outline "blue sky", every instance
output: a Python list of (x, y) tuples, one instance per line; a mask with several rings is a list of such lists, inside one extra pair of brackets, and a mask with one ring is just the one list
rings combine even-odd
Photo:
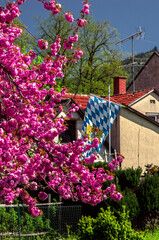
[[(104, 20), (109, 20), (111, 27), (116, 29), (119, 34), (119, 38), (123, 39), (133, 34), (137, 31), (137, 27), (140, 26), (144, 28), (145, 32), (145, 37), (143, 40), (135, 39), (134, 42), (134, 54), (151, 50), (155, 46), (159, 47), (159, 25), (158, 27), (159, 19), (159, 0), (96, 0), (88, 0), (91, 4), (91, 10), (95, 20), (103, 21)], [(21, 17), (22, 22), (35, 34), (35, 30), (36, 22), (34, 18), (41, 15), (41, 16), (46, 17), (48, 13), (43, 7), (41, 2), (39, 2), (36, 0), (27, 0), (21, 7), (22, 12)], [(81, 5), (82, 0), (59, 0), (65, 10), (68, 10), (75, 14), (77, 18), (79, 11), (81, 9), (82, 3)], [(132, 52), (132, 44), (130, 40), (126, 42), (121, 44), (121, 48), (125, 55), (126, 56)], [(4, 0), (1, 0), (3, 5)]]

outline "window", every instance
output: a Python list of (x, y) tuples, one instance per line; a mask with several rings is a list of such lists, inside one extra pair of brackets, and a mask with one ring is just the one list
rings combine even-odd
[(152, 100), (151, 98), (150, 103), (155, 104), (155, 100), (153, 98)]
[(159, 122), (159, 113), (157, 113), (147, 112), (146, 115), (155, 121)]
[(74, 120), (69, 120), (65, 122), (67, 123), (66, 124), (68, 128), (65, 132), (61, 133), (59, 137), (60, 138), (62, 143), (66, 143), (73, 142), (75, 139), (76, 141), (76, 121)]
[(157, 121), (157, 116), (149, 116), (152, 120)]

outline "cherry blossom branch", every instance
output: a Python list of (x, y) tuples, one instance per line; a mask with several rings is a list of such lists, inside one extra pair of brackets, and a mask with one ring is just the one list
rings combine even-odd
[(5, 67), (4, 67), (2, 63), (0, 63), (0, 67), (3, 69), (6, 74), (8, 78), (14, 85), (17, 89), (19, 93), (23, 99), (26, 99), (23, 95), (19, 87), (12, 77), (8, 72)]

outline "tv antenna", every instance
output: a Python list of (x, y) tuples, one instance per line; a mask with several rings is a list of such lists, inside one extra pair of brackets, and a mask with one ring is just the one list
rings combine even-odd
[(121, 43), (131, 40), (132, 42), (132, 64), (131, 62), (132, 68), (132, 75), (133, 89), (133, 93), (135, 92), (135, 88), (134, 77), (134, 63), (135, 65), (134, 58), (134, 38), (143, 39), (145, 34), (145, 33), (142, 28), (143, 27), (139, 26), (136, 33), (133, 34), (124, 39), (119, 41), (116, 43), (114, 44), (116, 45), (120, 43)]

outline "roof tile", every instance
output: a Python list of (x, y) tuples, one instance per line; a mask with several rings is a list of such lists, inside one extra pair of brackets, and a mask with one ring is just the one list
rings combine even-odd
[(85, 109), (87, 105), (87, 103), (89, 99), (89, 95), (80, 94), (76, 94), (76, 95), (71, 93), (67, 93), (63, 96), (63, 100), (65, 98), (72, 98), (75, 102), (80, 104), (81, 105), (81, 109)]
[[(111, 96), (110, 99), (111, 101), (121, 104), (128, 105), (132, 103), (149, 92), (152, 90), (152, 89), (150, 90), (146, 90), (140, 91), (133, 93), (128, 93), (116, 95)], [(109, 99), (107, 98), (109, 97), (105, 98), (105, 99)]]
[[(110, 99), (113, 102), (120, 104), (128, 105), (132, 103), (149, 92), (152, 90), (152, 89), (150, 90), (146, 90), (140, 91), (133, 93), (128, 93), (116, 95), (111, 96)], [(72, 98), (75, 102), (80, 104), (81, 105), (81, 109), (85, 109), (87, 105), (87, 103), (89, 99), (89, 95), (77, 94), (76, 95), (71, 93), (66, 93), (63, 97), (63, 99), (68, 98)], [(103, 99), (108, 99), (108, 97), (107, 97)]]

